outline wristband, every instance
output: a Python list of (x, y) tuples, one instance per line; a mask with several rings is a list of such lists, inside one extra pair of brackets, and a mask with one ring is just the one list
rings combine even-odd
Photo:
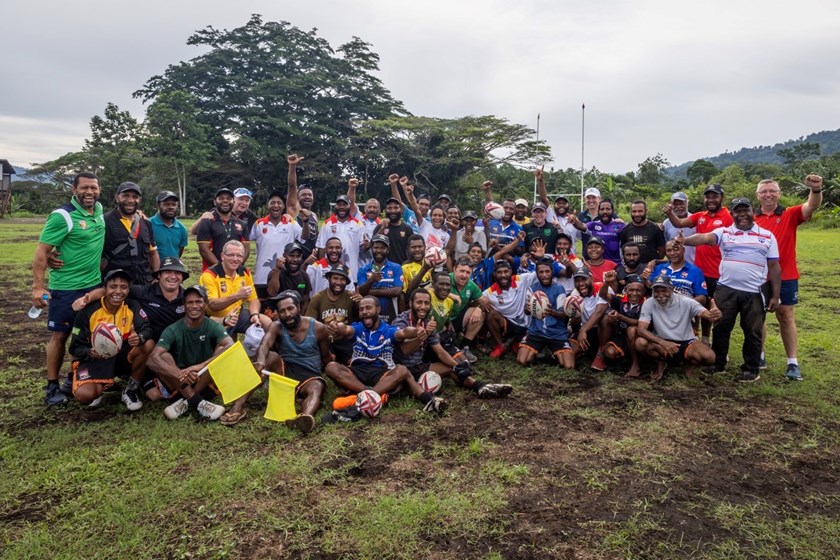
[(250, 318), (253, 318), (255, 316), (259, 316), (260, 314), (261, 313), (255, 312), (250, 314)]
[(821, 193), (823, 189), (822, 188), (818, 190), (811, 190), (810, 192), (814, 194), (819, 194)]

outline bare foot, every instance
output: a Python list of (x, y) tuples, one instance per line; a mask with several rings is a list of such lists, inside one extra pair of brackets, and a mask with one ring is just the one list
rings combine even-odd
[(640, 375), (640, 370), (638, 366), (638, 365), (633, 364), (630, 368), (625, 374), (626, 379), (627, 378), (638, 378)]
[(651, 381), (660, 381), (663, 379), (665, 371), (667, 364), (663, 361), (657, 363), (656, 369), (651, 375)]
[(691, 380), (697, 380), (698, 378), (696, 367), (696, 365), (692, 364), (685, 364), (684, 369), (684, 373), (686, 377)]

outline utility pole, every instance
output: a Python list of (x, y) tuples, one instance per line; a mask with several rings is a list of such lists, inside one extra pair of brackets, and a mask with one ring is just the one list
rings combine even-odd
[(580, 193), (581, 206), (580, 211), (583, 211), (585, 198), (584, 197), (585, 188), (584, 179), (584, 156), (585, 142), (584, 144), (585, 136), (585, 104), (582, 104), (581, 136), (581, 165), (580, 178), (581, 182)]

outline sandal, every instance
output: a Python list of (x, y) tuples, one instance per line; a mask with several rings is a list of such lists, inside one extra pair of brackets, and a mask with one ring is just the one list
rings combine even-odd
[(227, 426), (233, 426), (237, 424), (247, 417), (247, 410), (243, 409), (243, 410), (238, 412), (230, 411), (224, 414), (219, 420), (220, 424)]
[(315, 421), (312, 415), (306, 414), (299, 414), (294, 418), (286, 420), (285, 425), (289, 428), (298, 430), (305, 435), (312, 431), (315, 426)]

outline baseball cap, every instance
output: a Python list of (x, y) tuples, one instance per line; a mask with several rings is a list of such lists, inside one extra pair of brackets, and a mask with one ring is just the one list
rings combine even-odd
[(707, 186), (707, 187), (704, 191), (704, 195), (708, 193), (715, 193), (720, 194), (722, 197), (724, 193), (722, 186), (718, 184), (711, 184)]
[(593, 236), (587, 241), (586, 245), (588, 245), (594, 243), (604, 246), (605, 246), (605, 244), (604, 240), (598, 237)]
[(394, 202), (398, 204), (402, 204), (401, 200), (399, 198), (393, 197), (391, 197), (386, 200), (386, 205), (392, 202)]
[(477, 215), (475, 212), (471, 211), (465, 211), (461, 219), (464, 220), (469, 219), (478, 220)]
[(495, 262), (495, 268), (493, 269), (498, 270), (502, 268), (506, 268), (510, 269), (512, 268), (510, 264), (507, 260), (499, 260)]
[(238, 198), (240, 197), (244, 197), (246, 196), (250, 198), (254, 198), (253, 197), (252, 191), (246, 188), (237, 188), (237, 189), (233, 191), (234, 197)]
[(374, 235), (371, 240), (371, 243), (379, 242), (385, 244), (386, 246), (390, 246), (390, 241), (388, 237), (384, 235), (378, 234), (379, 235)]
[(733, 199), (730, 205), (730, 211), (734, 211), (736, 207), (745, 205), (752, 208), (752, 203), (748, 198), (742, 197), (737, 198)]
[(176, 257), (169, 256), (169, 257), (164, 258), (155, 274), (156, 275), (163, 271), (176, 271), (180, 272), (184, 275), (183, 279), (186, 280), (189, 276), (189, 272), (181, 260)]
[(565, 195), (557, 195), (559, 196), (555, 197), (555, 201), (560, 200), (564, 200), (568, 202), (569, 200), (567, 196)]
[(671, 195), (670, 199), (672, 202), (676, 200), (685, 201), (683, 202), (688, 202), (688, 197), (686, 193), (679, 191)]
[(438, 200), (445, 199), (449, 201), (450, 202), (452, 202), (452, 198), (447, 194), (441, 194), (438, 198)]
[(193, 291), (199, 294), (206, 303), (208, 300), (207, 292), (205, 287), (198, 284), (194, 284), (184, 289), (184, 297), (189, 292)]
[(630, 274), (625, 277), (625, 284), (638, 283), (644, 283), (643, 279), (640, 275), (636, 274)]
[(587, 189), (586, 188), (584, 196), (595, 196), (600, 198), (601, 195), (599, 190), (597, 188), (591, 187)]
[(106, 273), (103, 279), (103, 285), (107, 283), (111, 278), (118, 277), (122, 277), (126, 279), (131, 284), (131, 278), (130, 274), (126, 271), (122, 269), (113, 269)]
[(180, 200), (177, 194), (171, 191), (166, 190), (159, 193), (156, 198), (156, 203), (160, 203), (171, 198), (179, 201)]
[(531, 214), (538, 210), (545, 211), (546, 211), (546, 206), (539, 202), (535, 204), (531, 210)]
[(673, 285), (670, 278), (667, 274), (660, 274), (652, 280), (652, 287), (662, 286), (663, 287), (672, 287)]
[(138, 195), (142, 194), (140, 187), (136, 183), (130, 182), (122, 182), (117, 188), (116, 194), (120, 194), (127, 191), (135, 191)]
[(558, 240), (561, 236), (569, 241), (570, 245), (574, 243), (574, 241), (570, 235), (563, 231), (558, 231)]
[(577, 277), (588, 278), (592, 278), (592, 274), (589, 268), (585, 267), (581, 267), (574, 272), (572, 276), (573, 278)]
[(340, 275), (344, 277), (349, 281), (350, 281), (349, 269), (345, 266), (341, 264), (332, 265), (323, 275), (325, 278), (331, 274), (336, 274)]
[[(429, 194), (424, 193), (417, 197), (417, 200), (424, 199), (430, 200), (431, 202), (431, 198)], [(439, 196), (438, 201), (440, 198)]]
[(284, 254), (288, 254), (294, 251), (300, 251), (302, 254), (304, 251), (304, 247), (298, 242), (296, 241), (291, 243), (286, 244), (284, 248)]
[(223, 194), (227, 194), (231, 196), (234, 196), (234, 191), (231, 189), (227, 187), (220, 187), (216, 192), (214, 196), (214, 198), (216, 198)]
[(272, 297), (268, 299), (272, 300), (277, 301), (284, 299), (290, 298), (294, 300), (297, 305), (301, 305), (302, 301), (301, 294), (294, 290), (285, 290)]
[(528, 201), (522, 198), (520, 198), (515, 200), (515, 205), (517, 206), (522, 205), (527, 207), (528, 205)]
[(338, 195), (335, 200), (335, 203), (342, 202), (349, 204), (351, 203), (350, 199), (345, 195), (341, 194), (343, 195)]

